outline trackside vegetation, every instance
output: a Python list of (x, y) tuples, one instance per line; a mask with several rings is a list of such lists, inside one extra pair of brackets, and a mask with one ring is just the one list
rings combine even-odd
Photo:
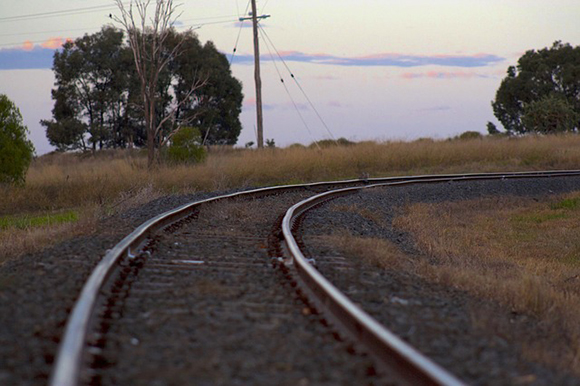
[[(33, 224), (27, 229), (18, 229), (13, 226), (5, 227), (0, 233), (0, 255), (12, 257), (32, 248), (43, 248), (44, 242), (25, 243), (23, 249), (16, 248), (14, 243), (1, 238), (16, 230), (38, 236), (34, 229), (63, 229), (63, 237), (72, 234), (66, 224), (78, 224), (75, 230), (89, 232), (98, 219), (145, 203), (165, 194), (182, 194), (200, 191), (216, 191), (239, 188), (368, 177), (423, 174), (561, 169), (576, 169), (580, 163), (580, 137), (573, 135), (556, 136), (531, 136), (522, 138), (490, 137), (436, 141), (432, 140), (420, 140), (412, 142), (367, 142), (319, 147), (268, 148), (260, 151), (251, 149), (234, 149), (230, 147), (211, 147), (203, 163), (189, 163), (163, 164), (152, 170), (147, 169), (147, 155), (141, 150), (114, 150), (91, 153), (55, 153), (36, 158), (28, 169), (26, 186), (0, 186), (0, 216), (41, 216), (75, 211), (78, 218), (67, 223), (45, 225)], [(19, 233), (18, 240), (25, 240), (25, 234)]]

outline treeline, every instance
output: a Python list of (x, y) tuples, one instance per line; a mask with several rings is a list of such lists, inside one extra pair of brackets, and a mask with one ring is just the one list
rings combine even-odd
[[(66, 43), (54, 56), (53, 69), (56, 81), (52, 94), (54, 102), (53, 119), (41, 121), (50, 143), (60, 151), (136, 147), (144, 146), (147, 140), (141, 86), (136, 72), (133, 52), (125, 40), (123, 31), (111, 26), (104, 26), (101, 31)], [(231, 145), (236, 143), (241, 130), (239, 118), (243, 96), (241, 83), (232, 76), (227, 58), (210, 42), (202, 45), (195, 34), (190, 31), (182, 33), (171, 30), (163, 47), (163, 54), (170, 61), (160, 74), (157, 82), (156, 101), (154, 114), (157, 122), (164, 122), (158, 142), (163, 143), (180, 125), (197, 127), (205, 144)], [(197, 82), (202, 84), (191, 94), (191, 85)]]

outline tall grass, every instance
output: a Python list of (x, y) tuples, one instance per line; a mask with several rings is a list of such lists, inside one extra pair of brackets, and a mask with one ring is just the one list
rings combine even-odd
[[(100, 216), (126, 209), (129, 204), (143, 203), (160, 195), (232, 189), (237, 188), (354, 178), (433, 173), (450, 173), (513, 170), (558, 169), (577, 168), (580, 164), (580, 136), (549, 136), (551, 137), (501, 138), (443, 141), (422, 140), (413, 142), (368, 142), (347, 146), (331, 146), (320, 149), (301, 147), (267, 149), (261, 150), (235, 149), (224, 147), (212, 149), (203, 164), (175, 166), (161, 165), (152, 171), (147, 169), (145, 155), (139, 151), (107, 151), (94, 154), (50, 154), (36, 159), (29, 170), (25, 186), (0, 186), (0, 217), (29, 215), (33, 217), (70, 210), (80, 213), (79, 222), (88, 218), (95, 222)], [(12, 232), (10, 227), (0, 230), (6, 241), (6, 232)], [(10, 255), (22, 253), (22, 248)], [(19, 238), (28, 237), (19, 233)], [(82, 229), (93, 229), (88, 225)], [(26, 231), (31, 235), (38, 232)]]
[(66, 209), (89, 205), (108, 205), (124, 192), (131, 192), (150, 185), (155, 189), (168, 194), (229, 189), (238, 187), (271, 185), (334, 179), (356, 178), (364, 175), (377, 176), (428, 173), (577, 168), (580, 164), (580, 136), (553, 136), (549, 137), (529, 137), (517, 139), (483, 139), (455, 141), (434, 141), (362, 143), (351, 146), (331, 147), (321, 149), (299, 148), (252, 150), (236, 150), (211, 152), (203, 165), (161, 166), (152, 171), (147, 171), (145, 158), (137, 152), (107, 152), (95, 157), (72, 154), (59, 154), (42, 157), (36, 160), (28, 172), (26, 185), (22, 187), (0, 187), (3, 199), (0, 203), (0, 215), (39, 211)]

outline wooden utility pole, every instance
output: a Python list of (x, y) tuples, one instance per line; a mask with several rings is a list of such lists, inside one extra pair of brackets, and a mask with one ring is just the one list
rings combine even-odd
[(263, 135), (263, 126), (262, 103), (261, 88), (260, 65), (259, 43), (258, 34), (258, 22), (256, 4), (256, 0), (251, 0), (252, 6), (252, 17), (253, 29), (254, 49), (255, 73), (254, 75), (255, 79), (256, 97), (257, 119), (257, 144), (258, 148), (263, 148), (264, 144)]
[[(256, 105), (257, 113), (257, 144), (258, 148), (263, 148), (264, 144), (263, 131), (263, 124), (262, 101), (261, 88), (260, 65), (259, 43), (258, 32), (258, 20), (270, 17), (267, 15), (257, 16), (256, 0), (251, 0), (252, 11), (251, 18), (253, 25), (254, 52), (255, 70)], [(244, 16), (244, 18), (239, 18), (240, 21), (251, 19)]]

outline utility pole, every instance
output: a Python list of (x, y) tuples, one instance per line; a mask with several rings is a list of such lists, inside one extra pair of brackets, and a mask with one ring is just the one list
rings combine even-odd
[(258, 148), (263, 148), (264, 144), (263, 133), (263, 125), (262, 102), (261, 88), (260, 65), (259, 43), (258, 36), (258, 20), (268, 18), (270, 15), (257, 16), (256, 0), (251, 0), (252, 10), (251, 17), (238, 18), (242, 21), (251, 19), (253, 24), (254, 53), (255, 69), (255, 79), (256, 97), (257, 119), (257, 144)]

